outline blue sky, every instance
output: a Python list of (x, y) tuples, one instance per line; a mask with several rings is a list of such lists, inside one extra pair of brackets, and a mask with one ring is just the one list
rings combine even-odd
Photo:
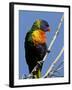
[[(29, 73), (28, 68), (25, 57), (25, 52), (24, 45), (26, 33), (31, 29), (32, 25), (33, 24), (35, 20), (40, 19), (46, 20), (49, 24), (50, 26), (51, 31), (50, 32), (46, 34), (47, 38), (47, 45), (48, 47), (55, 33), (57, 27), (63, 14), (63, 12), (49, 12), (39, 11), (41, 12), (37, 11), (28, 11), (20, 10), (19, 13), (19, 77), (21, 78), (24, 74), (28, 75)], [(64, 46), (64, 22), (62, 22), (62, 26), (61, 26), (59, 34), (52, 48), (50, 53), (46, 59), (46, 60), (43, 65), (42, 72), (42, 74), (43, 76), (53, 61), (54, 59), (55, 61), (55, 59), (63, 46)], [(64, 59), (64, 55), (63, 53), (59, 61), (56, 65), (57, 67), (61, 61), (62, 62)], [(61, 71), (60, 69), (59, 75), (63, 76), (64, 74), (64, 69), (62, 69)]]

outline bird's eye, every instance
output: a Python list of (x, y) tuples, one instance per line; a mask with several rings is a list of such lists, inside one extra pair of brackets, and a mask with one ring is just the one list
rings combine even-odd
[(46, 26), (49, 27), (48, 23)]

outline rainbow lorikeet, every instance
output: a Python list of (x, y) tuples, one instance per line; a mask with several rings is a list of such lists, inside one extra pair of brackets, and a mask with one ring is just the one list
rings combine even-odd
[[(26, 35), (25, 40), (25, 53), (26, 61), (28, 65), (29, 71), (30, 74), (39, 61), (42, 61), (46, 53), (47, 51), (48, 53), (46, 42), (46, 32), (49, 31), (50, 31), (49, 24), (44, 20), (39, 19), (35, 21), (32, 26), (30, 30)], [(36, 78), (40, 78), (41, 74), (42, 64), (40, 65), (36, 68), (35, 72), (33, 72), (33, 74), (35, 77)]]

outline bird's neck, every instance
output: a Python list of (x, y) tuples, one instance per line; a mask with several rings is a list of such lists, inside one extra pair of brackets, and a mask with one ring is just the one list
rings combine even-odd
[(36, 46), (38, 44), (42, 44), (46, 42), (46, 37), (45, 32), (39, 29), (34, 31), (33, 30), (32, 37), (33, 42)]

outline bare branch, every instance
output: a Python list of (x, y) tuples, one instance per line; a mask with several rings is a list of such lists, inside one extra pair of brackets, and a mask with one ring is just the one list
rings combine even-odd
[(64, 50), (64, 48), (62, 48), (59, 54), (53, 62), (46, 73), (43, 77), (43, 78), (47, 76), (48, 76), (48, 75), (52, 70), (54, 67), (54, 66), (58, 61), (62, 54)]
[(61, 66), (62, 68), (62, 66), (64, 62), (62, 62), (55, 68), (53, 68), (53, 71), (55, 71), (59, 69)]

